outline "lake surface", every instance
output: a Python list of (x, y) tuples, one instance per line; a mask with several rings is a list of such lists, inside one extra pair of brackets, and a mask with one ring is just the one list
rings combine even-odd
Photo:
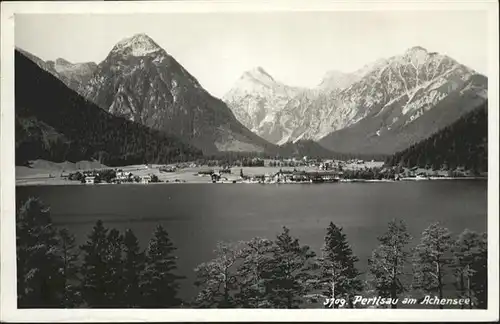
[(487, 181), (466, 180), (383, 183), (348, 183), (301, 185), (215, 184), (100, 185), (90, 186), (46, 186), (16, 187), (17, 201), (23, 200), (30, 196), (37, 196), (50, 206), (53, 220), (57, 225), (67, 227), (76, 237), (78, 245), (84, 243), (94, 224), (100, 218), (106, 226), (124, 230), (131, 227), (144, 248), (158, 223), (166, 228), (177, 247), (179, 272), (188, 277), (183, 283), (181, 293), (182, 297), (192, 297), (196, 290), (192, 283), (194, 276), (193, 270), (199, 263), (211, 260), (217, 241), (230, 241), (247, 240), (257, 236), (273, 239), (286, 226), (290, 228), (292, 234), (319, 253), (329, 221), (343, 227), (354, 252), (360, 259), (357, 266), (362, 272), (366, 271), (367, 260), (377, 243), (377, 237), (385, 232), (388, 222), (394, 218), (404, 219), (414, 239), (411, 245), (416, 245), (423, 230), (433, 222), (439, 221), (456, 235), (466, 228), (477, 231), (487, 231)]

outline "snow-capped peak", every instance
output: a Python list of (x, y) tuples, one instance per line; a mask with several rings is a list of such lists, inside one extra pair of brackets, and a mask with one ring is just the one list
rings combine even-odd
[(56, 65), (63, 66), (69, 66), (73, 65), (72, 63), (62, 58), (57, 58), (55, 62)]
[(245, 72), (242, 77), (245, 78), (249, 78), (257, 80), (266, 83), (271, 82), (275, 82), (274, 78), (261, 67), (259, 66)]
[(135, 56), (144, 56), (149, 54), (155, 52), (162, 50), (149, 36), (144, 33), (140, 33), (128, 38), (126, 38), (117, 43), (112, 50), (112, 52)]
[(353, 72), (352, 74), (356, 76), (357, 80), (362, 78), (371, 72), (375, 70), (377, 70), (388, 64), (388, 59), (382, 58), (381, 58), (365, 65), (359, 69)]
[(420, 46), (414, 46), (406, 50), (405, 54), (410, 55), (418, 53), (428, 53), (428, 51), (424, 48)]
[(359, 79), (356, 75), (342, 72), (337, 70), (331, 70), (326, 73), (318, 87), (319, 88), (325, 90), (343, 89), (346, 88)]
[(379, 71), (383, 69), (383, 68), (392, 64), (397, 64), (402, 65), (410, 63), (416, 68), (421, 65), (425, 63), (431, 56), (432, 58), (432, 53), (429, 52), (424, 48), (420, 46), (414, 46), (409, 48), (402, 54), (388, 58), (381, 58), (375, 61), (364, 66), (353, 73), (359, 79), (375, 71)]
[(428, 58), (429, 54), (427, 50), (422, 47), (418, 46), (414, 46), (406, 51), (404, 55), (412, 64), (417, 65), (424, 64), (425, 62)]

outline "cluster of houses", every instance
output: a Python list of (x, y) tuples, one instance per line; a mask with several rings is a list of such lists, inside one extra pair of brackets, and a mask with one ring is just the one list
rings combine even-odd
[(120, 171), (116, 173), (116, 178), (112, 179), (112, 183), (118, 183), (116, 184), (125, 183), (131, 183), (133, 182), (145, 184), (152, 182), (153, 178), (151, 175), (138, 176), (134, 176), (131, 172), (129, 172)]
[(274, 173), (249, 175), (244, 175), (241, 169), (239, 176), (228, 177), (225, 173), (231, 173), (230, 170), (222, 169), (217, 171), (211, 170), (203, 170), (198, 172), (198, 176), (210, 176), (212, 183), (228, 182), (235, 183), (241, 182), (248, 183), (312, 183), (335, 182), (339, 182), (341, 173), (337, 171), (326, 171), (320, 170), (316, 171), (292, 170), (280, 170)]
[[(349, 160), (345, 163), (350, 164), (362, 164), (366, 161), (359, 159), (352, 159), (350, 160)], [(373, 163), (373, 160), (372, 161)]]
[(113, 183), (117, 184), (124, 183), (141, 183), (146, 184), (152, 182), (156, 182), (158, 178), (154, 175), (134, 176), (131, 172), (119, 171), (114, 170), (110, 169), (111, 170), (95, 170), (79, 172), (69, 174), (68, 179), (71, 180), (76, 180), (86, 184), (95, 184), (104, 182), (109, 183)]
[[(344, 161), (329, 159), (331, 160), (313, 159), (307, 159), (307, 157), (302, 158), (304, 159), (299, 159), (295, 158), (282, 160), (270, 160), (267, 166), (276, 167), (307, 167), (316, 168), (323, 171), (333, 170), (340, 169), (351, 162)], [(356, 163), (359, 164), (358, 162), (363, 163), (363, 160), (356, 160)]]
[(211, 181), (214, 183), (222, 181), (229, 181), (225, 174), (231, 174), (231, 169), (228, 167), (224, 167), (216, 171), (212, 169), (202, 170), (201, 170), (196, 174), (199, 176), (209, 176), (211, 177)]
[(264, 174), (247, 176), (242, 179), (247, 182), (254, 183), (314, 183), (335, 182), (339, 182), (341, 174), (337, 171), (325, 171), (321, 170), (317, 171), (293, 170), (279, 170), (278, 172), (270, 174)]
[[(444, 171), (443, 170), (439, 171), (438, 170), (432, 171), (424, 170), (417, 167), (413, 167), (402, 171), (396, 175), (395, 180), (418, 180), (438, 178), (453, 178), (472, 177), (476, 176), (471, 170), (467, 170), (463, 167), (457, 167), (456, 169)], [(478, 176), (488, 176), (484, 173)]]
[(78, 180), (82, 182), (82, 183), (89, 184), (99, 183), (101, 181), (100, 178), (101, 172), (94, 170), (90, 171), (77, 172), (72, 174), (68, 175), (69, 180)]
[(315, 160), (308, 160), (307, 157), (301, 158), (303, 159), (294, 158), (275, 160), (271, 160), (268, 162), (268, 166), (273, 167), (292, 167), (311, 166), (316, 166), (314, 165), (318, 163), (321, 161)]

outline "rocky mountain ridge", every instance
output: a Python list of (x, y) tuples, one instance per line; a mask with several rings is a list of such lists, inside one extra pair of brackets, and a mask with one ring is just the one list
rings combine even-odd
[(39, 67), (55, 76), (70, 88), (75, 91), (80, 93), (90, 79), (97, 68), (97, 64), (93, 62), (72, 63), (62, 58), (58, 58), (54, 61), (45, 61), (34, 55), (20, 48), (16, 48), (16, 50), (32, 61), (36, 63)]
[(207, 153), (214, 153), (220, 151), (247, 151), (262, 152), (274, 146), (250, 131), (239, 122), (225, 103), (209, 94), (191, 74), (146, 34), (138, 34), (120, 41), (116, 44), (105, 59), (99, 65), (83, 91), (84, 96), (102, 108), (114, 114), (142, 124), (146, 126), (178, 136), (192, 143)]
[[(412, 123), (427, 130), (435, 128), (422, 122), (421, 117), (436, 107), (448, 97), (462, 96), (466, 92), (485, 100), (487, 96), (487, 84), (485, 77), (445, 55), (428, 51), (421, 47), (417, 46), (407, 50), (403, 54), (376, 61), (348, 74), (336, 71), (329, 72), (316, 89), (303, 89), (293, 92), (281, 92), (277, 90), (287, 86), (276, 82), (267, 84), (266, 92), (255, 86), (253, 93), (237, 96), (233, 95), (241, 93), (241, 83), (237, 82), (224, 99), (242, 123), (267, 140), (280, 144), (306, 139), (316, 140), (326, 147), (334, 151), (349, 152), (350, 138), (341, 133), (333, 136), (333, 141), (331, 134), (352, 127), (362, 121), (380, 126), (371, 133), (357, 130), (356, 141), (361, 142), (370, 136), (378, 136), (393, 129), (391, 135), (399, 135), (394, 130), (402, 131)], [(378, 141), (369, 153), (393, 154), (394, 146)], [(439, 122), (444, 125), (451, 123), (469, 109), (458, 107), (451, 119)], [(410, 143), (403, 141), (396, 145), (398, 149)], [(364, 150), (358, 142), (354, 151), (358, 152)], [(423, 139), (418, 133), (411, 141)], [(265, 109), (255, 109), (255, 107), (272, 107)], [(380, 121), (382, 115), (388, 117)]]
[(137, 34), (117, 42), (102, 63), (71, 63), (62, 59), (45, 62), (26, 52), (22, 52), (41, 67), (56, 76), (68, 86), (110, 113), (187, 140), (208, 154), (227, 151), (246, 152), (275, 152), (278, 145), (314, 140), (331, 151), (344, 154), (391, 154), (423, 139), (454, 121), (487, 99), (487, 78), (445, 55), (429, 51), (419, 46), (410, 48), (402, 54), (372, 62), (351, 73), (330, 70), (316, 88), (311, 89), (289, 86), (275, 79), (260, 66), (245, 72), (223, 98), (224, 102), (210, 95), (195, 78), (170, 55), (146, 34)]

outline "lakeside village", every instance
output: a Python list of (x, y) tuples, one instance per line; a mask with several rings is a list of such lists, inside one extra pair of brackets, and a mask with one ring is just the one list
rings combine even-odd
[(385, 166), (383, 162), (365, 161), (356, 159), (347, 161), (337, 160), (309, 159), (305, 157), (301, 159), (267, 160), (256, 158), (249, 159), (243, 162), (239, 161), (230, 164), (215, 160), (202, 162), (180, 163), (169, 165), (142, 165), (133, 167), (111, 168), (95, 170), (79, 171), (65, 175), (61, 175), (64, 179), (89, 184), (107, 183), (114, 184), (136, 183), (140, 184), (159, 183), (183, 183), (187, 182), (222, 183), (253, 183), (268, 184), (291, 183), (322, 183), (345, 182), (386, 182), (412, 180), (427, 180), (461, 178), (476, 178), (461, 167), (454, 170), (429, 170), (415, 167), (411, 168), (391, 167)]

